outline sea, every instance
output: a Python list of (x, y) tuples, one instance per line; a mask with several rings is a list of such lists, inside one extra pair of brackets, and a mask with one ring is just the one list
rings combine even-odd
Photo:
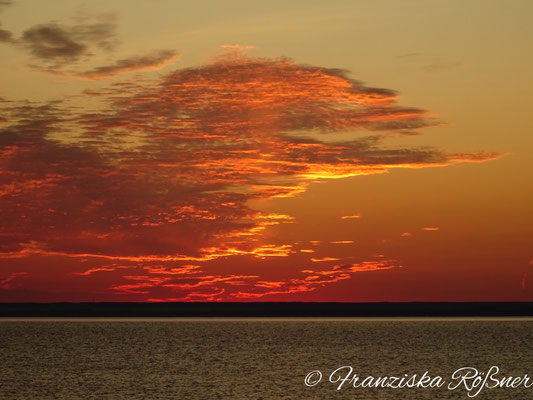
[(135, 318), (81, 319), (12, 318), (0, 320), (0, 399), (65, 399), (148, 399), (212, 400), (219, 399), (469, 399), (533, 399), (533, 355), (533, 319), (391, 318), (181, 318)]

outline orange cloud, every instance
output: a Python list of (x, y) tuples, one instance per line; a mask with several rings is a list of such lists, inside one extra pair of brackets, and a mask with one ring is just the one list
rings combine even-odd
[(174, 275), (182, 275), (197, 274), (202, 272), (200, 266), (196, 265), (184, 265), (177, 267), (153, 266), (144, 267), (147, 272), (151, 274)]
[(82, 272), (74, 272), (75, 275), (79, 275), (84, 276), (90, 275), (96, 272), (107, 272), (114, 271), (118, 269), (125, 269), (132, 268), (132, 266), (103, 266), (101, 267), (97, 267), (86, 270)]
[(380, 262), (369, 261), (356, 264), (336, 265), (327, 270), (302, 270), (301, 272), (307, 276), (300, 278), (295, 278), (284, 281), (272, 281), (274, 282), (262, 281), (256, 283), (255, 288), (249, 291), (240, 291), (233, 294), (234, 298), (243, 300), (250, 299), (256, 299), (268, 296), (283, 294), (292, 294), (313, 291), (322, 286), (335, 283), (341, 280), (350, 279), (353, 274), (359, 272), (381, 271), (388, 270), (399, 267), (394, 260), (385, 260)]
[(311, 258), (310, 261), (312, 262), (316, 262), (333, 261), (338, 261), (339, 259), (340, 258), (328, 257), (324, 257), (320, 258)]
[(358, 219), (360, 218), (360, 214), (355, 214), (351, 215), (341, 216), (340, 218), (344, 220), (347, 219)]
[[(306, 191), (310, 180), (323, 180), (388, 172), (392, 168), (419, 168), (489, 160), (499, 156), (493, 153), (449, 154), (430, 148), (389, 148), (385, 145), (391, 131), (405, 133), (438, 123), (424, 110), (398, 105), (395, 91), (366, 86), (350, 78), (345, 71), (299, 64), (288, 59), (250, 58), (238, 54), (196, 67), (176, 70), (155, 83), (119, 82), (90, 93), (92, 101), (100, 102), (94, 109), (81, 112), (72, 99), (48, 104), (1, 102), (0, 109), (8, 118), (0, 129), (0, 207), (3, 213), (0, 229), (0, 260), (36, 257), (57, 257), (77, 266), (78, 259), (111, 260), (144, 268), (138, 275), (130, 274), (106, 288), (114, 293), (136, 294), (157, 300), (156, 294), (168, 290), (168, 298), (253, 298), (268, 295), (252, 285), (262, 282), (259, 288), (266, 289), (269, 281), (254, 274), (202, 272), (213, 260), (288, 258), (295, 252), (293, 244), (275, 242), (267, 232), (275, 226), (294, 223), (292, 216), (261, 212), (252, 208), (253, 201), (295, 196)], [(282, 293), (309, 291), (325, 283), (324, 276), (345, 280), (353, 272), (382, 269), (378, 264), (363, 264), (306, 275), (273, 280), (270, 289)], [(353, 139), (341, 142), (327, 140), (327, 134), (340, 131), (353, 133)], [(99, 271), (111, 271), (111, 266), (98, 266), (78, 273), (77, 280)], [(126, 71), (128, 62), (104, 68), (103, 74)], [(203, 267), (175, 265), (182, 262), (199, 263)], [(329, 242), (335, 244), (352, 244), (352, 239)], [(298, 257), (308, 258), (305, 248)], [(210, 292), (197, 290), (209, 286)]]

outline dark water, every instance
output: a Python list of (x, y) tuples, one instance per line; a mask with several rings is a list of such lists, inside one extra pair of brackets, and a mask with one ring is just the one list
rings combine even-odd
[[(398, 376), (429, 373), (431, 377), (441, 376), (448, 384), (454, 371), (462, 367), (474, 367), (484, 373), (494, 364), (502, 370), (496, 377), (533, 375), (533, 320), (527, 320), (277, 320), (170, 320), (0, 320), (0, 399), (308, 399), (469, 399), (464, 388), (449, 390), (445, 387), (429, 389), (353, 388), (348, 381), (338, 392), (335, 385), (328, 382), (329, 374), (338, 367), (350, 365), (358, 376)], [(533, 387), (484, 389), (475, 399), (533, 399)], [(304, 378), (312, 370), (322, 370), (324, 380), (314, 387), (305, 387)]]

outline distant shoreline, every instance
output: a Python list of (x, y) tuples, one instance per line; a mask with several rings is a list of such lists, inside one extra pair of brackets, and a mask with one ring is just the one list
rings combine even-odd
[(533, 317), (533, 302), (454, 302), (440, 303), (432, 302), (396, 303), (324, 303), (302, 302), (261, 302), (239, 303), (218, 302), (160, 303), (126, 303), (110, 302), (108, 303), (0, 303), (0, 317), (68, 317), (72, 318), (99, 317), (222, 317), (320, 317), (328, 318), (343, 317), (498, 317)]

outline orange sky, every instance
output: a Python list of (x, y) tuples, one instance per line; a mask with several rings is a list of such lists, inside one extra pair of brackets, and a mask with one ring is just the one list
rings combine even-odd
[[(385, 2), (301, 2), (253, 6), (235, 0), (205, 16), (201, 11), (204, 2), (182, 7), (176, 24), (167, 19), (178, 11), (174, 2), (145, 0), (84, 3), (51, 1), (45, 9), (41, 2), (0, 0), (0, 38), (2, 95), (0, 102), (0, 301), (533, 301), (531, 159), (531, 122), (526, 115), (533, 90), (526, 73), (533, 60), (525, 51), (533, 34), (522, 14), (531, 4), (494, 2), (478, 11), (471, 3), (406, 1), (402, 7)], [(455, 27), (443, 37), (443, 26)]]

